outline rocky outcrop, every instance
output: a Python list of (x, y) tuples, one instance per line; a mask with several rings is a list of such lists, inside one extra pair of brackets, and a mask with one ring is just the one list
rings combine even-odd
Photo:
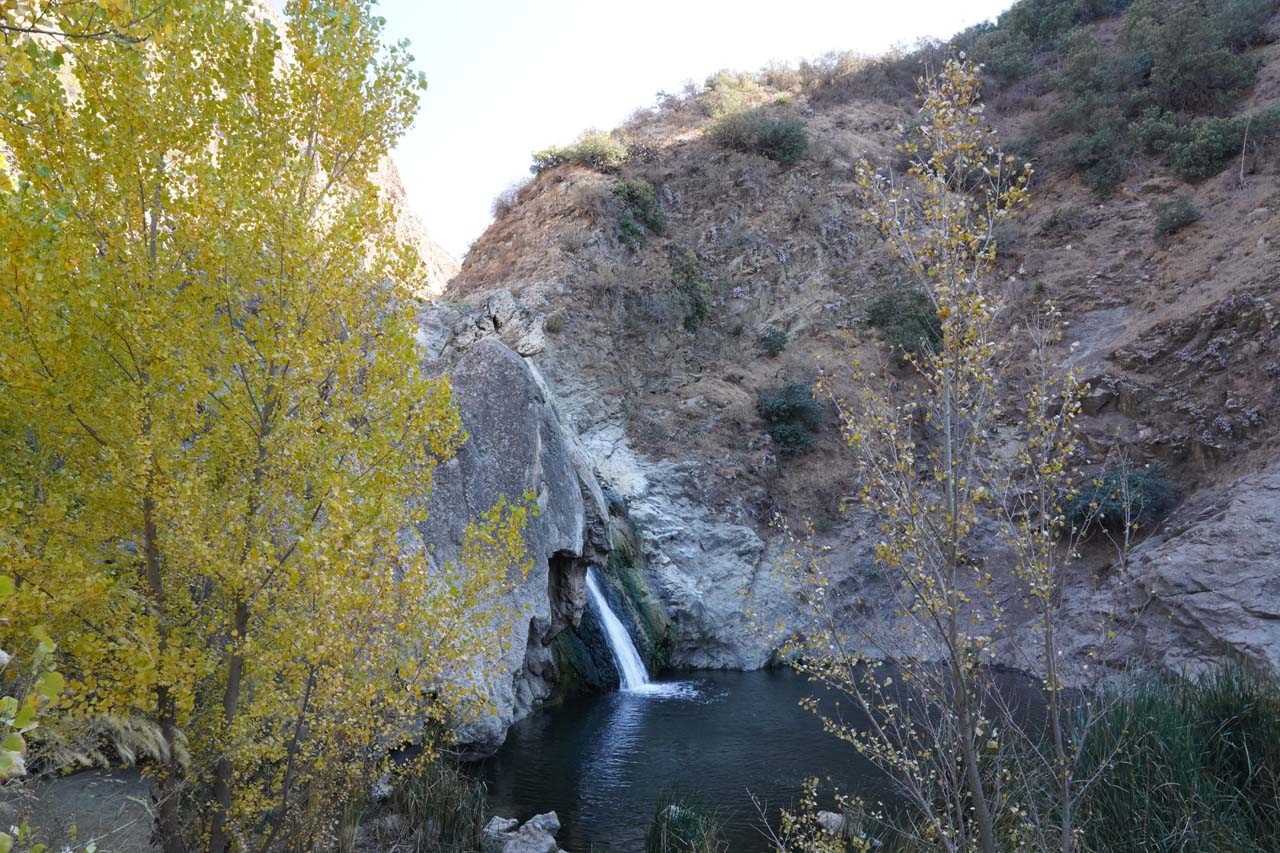
[(483, 853), (564, 853), (558, 846), (555, 837), (561, 827), (556, 813), (553, 811), (532, 817), (521, 826), (519, 820), (499, 817), (492, 818), (483, 830), (484, 839)]
[(602, 525), (605, 512), (598, 487), (585, 469), (580, 450), (562, 426), (554, 404), (532, 366), (497, 340), (489, 337), (450, 360), (433, 359), (427, 363), (434, 371), (448, 371), (468, 441), (454, 458), (437, 469), (426, 521), (420, 527), (425, 541), (433, 543), (435, 560), (456, 559), (467, 523), (505, 497), (514, 501), (531, 494), (539, 509), (526, 530), (526, 541), (534, 567), (506, 598), (505, 650), (486, 689), (493, 711), (463, 726), (459, 737), (473, 752), (486, 753), (500, 745), (510, 724), (552, 694), (556, 678), (551, 644), (561, 629), (579, 623), (586, 600), (585, 575), (587, 563), (603, 561), (608, 550), (608, 532)]
[(1171, 518), (1163, 530), (1136, 550), (1129, 573), (1140, 594), (1141, 624), (1148, 649), (1167, 667), (1194, 670), (1212, 666), (1226, 657), (1273, 674), (1280, 674), (1280, 524), (1280, 468), (1276, 467), (1241, 478), (1228, 487), (1195, 497)]

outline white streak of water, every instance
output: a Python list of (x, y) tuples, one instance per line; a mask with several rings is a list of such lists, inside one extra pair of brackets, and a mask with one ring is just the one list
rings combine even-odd
[(622, 682), (622, 689), (629, 691), (640, 690), (649, 684), (648, 674), (630, 636), (605, 599), (595, 576), (595, 567), (588, 567), (586, 578), (589, 596), (599, 615)]

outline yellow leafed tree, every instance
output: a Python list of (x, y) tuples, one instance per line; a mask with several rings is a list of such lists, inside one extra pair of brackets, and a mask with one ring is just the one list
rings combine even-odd
[[(0, 453), (0, 547), (16, 584), (2, 631), (16, 636), (44, 624), (58, 637), (66, 714), (144, 714), (160, 726), (166, 753), (157, 777), (158, 835), (166, 850), (306, 849), (339, 813), (344, 798), (373, 771), (387, 747), (415, 734), (423, 737), (473, 699), (457, 676), (486, 651), (499, 588), (528, 567), (521, 538), (525, 508), (502, 503), (472, 525), (458, 565), (434, 565), (416, 533), (434, 467), (464, 440), (446, 381), (420, 375), (413, 340), (412, 304), (400, 285), (414, 279), (416, 260), (392, 238), (392, 215), (369, 176), (413, 118), (421, 84), (405, 44), (387, 47), (368, 0), (289, 2), (285, 35), (240, 1), (170, 0), (147, 13), (126, 38), (73, 38), (75, 10), (100, 9), (113, 21), (134, 21), (130, 3), (66, 4), (5, 4), (8, 105), (0, 123), (0, 244)], [(14, 25), (23, 14), (40, 14), (45, 36)]]

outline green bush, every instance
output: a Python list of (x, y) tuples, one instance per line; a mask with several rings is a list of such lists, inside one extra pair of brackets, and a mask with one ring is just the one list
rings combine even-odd
[(1061, 0), (1054, 11), (1051, 0), (1023, 1), (1000, 18), (1000, 30), (1015, 25), (1038, 46), (1051, 33), (1062, 33), (1063, 8), (1072, 7), (1075, 25), (1126, 9), (1119, 41), (1105, 45), (1080, 26), (1054, 37), (1064, 47), (1057, 85), (1070, 96), (1049, 123), (1064, 134), (1084, 128), (1067, 150), (1067, 162), (1099, 196), (1105, 196), (1124, 179), (1133, 143), (1151, 153), (1163, 155), (1172, 170), (1187, 181), (1215, 175), (1241, 149), (1246, 118), (1212, 118), (1198, 125), (1191, 120), (1196, 113), (1222, 112), (1255, 82), (1259, 61), (1242, 51), (1265, 40), (1269, 18), (1280, 8), (1280, 0), (1080, 0), (1073, 4)]
[[(1150, 101), (1163, 108), (1175, 111), (1193, 111), (1219, 108), (1254, 83), (1258, 64), (1255, 58), (1237, 53), (1251, 41), (1266, 21), (1255, 9), (1256, 0), (1136, 0), (1126, 13), (1122, 40), (1127, 51), (1141, 58), (1146, 67), (1147, 95)], [(1274, 10), (1277, 3), (1266, 3)]]
[(808, 136), (804, 122), (795, 118), (776, 115), (770, 108), (758, 108), (724, 115), (713, 124), (709, 132), (710, 139), (723, 147), (747, 153), (757, 154), (787, 165), (793, 165), (805, 155), (808, 147)]
[(1126, 134), (1126, 124), (1117, 112), (1101, 115), (1092, 131), (1074, 141), (1067, 149), (1067, 161), (1082, 177), (1089, 188), (1099, 197), (1106, 197), (1122, 182), (1128, 173), (1130, 156), (1132, 152), (1131, 145)]
[(1280, 834), (1280, 686), (1230, 668), (1194, 681), (1178, 677), (1166, 680), (1149, 677), (1119, 687), (1095, 700), (1094, 707), (1106, 708), (1102, 718), (1087, 734), (1077, 778), (1094, 779), (1081, 803), (1082, 849), (1123, 853), (1225, 851), (1256, 853), (1275, 850)]
[(934, 307), (928, 296), (922, 290), (891, 290), (872, 300), (866, 307), (869, 324), (878, 330), (886, 343), (892, 348), (912, 355), (927, 350), (937, 351), (942, 346), (942, 326)]
[(998, 27), (1003, 30), (1011, 30), (1022, 35), (1038, 50), (1053, 49), (1077, 21), (1077, 4), (1071, 0), (1020, 0), (998, 17)]
[(1079, 487), (1063, 503), (1062, 509), (1067, 523), (1074, 529), (1084, 531), (1092, 527), (1110, 529), (1123, 528), (1127, 516), (1132, 523), (1146, 526), (1164, 517), (1176, 504), (1180, 496), (1180, 488), (1167, 476), (1163, 466), (1153, 464), (1138, 468), (1111, 468)]
[(1240, 157), (1244, 151), (1247, 138), (1259, 143), (1274, 137), (1280, 128), (1280, 108), (1272, 108), (1252, 116), (1242, 115), (1226, 118), (1214, 118), (1192, 127), (1184, 140), (1172, 142), (1168, 149), (1168, 160), (1175, 173), (1185, 180), (1198, 180), (1219, 174), (1231, 159)]
[(1002, 80), (1014, 80), (1026, 76), (1034, 67), (1034, 47), (1030, 37), (1021, 30), (1006, 28), (989, 29), (974, 38), (970, 53), (973, 60), (981, 64), (989, 72)]
[(713, 289), (702, 272), (699, 258), (695, 252), (672, 247), (670, 253), (673, 285), (685, 304), (683, 327), (690, 332), (695, 332), (712, 316), (714, 295)]
[(567, 146), (557, 146), (534, 153), (531, 172), (538, 175), (548, 170), (564, 165), (576, 165), (607, 173), (615, 171), (628, 161), (628, 151), (626, 145), (614, 135), (595, 131), (588, 131), (575, 142)]
[(785, 350), (788, 340), (787, 332), (777, 327), (770, 325), (765, 328), (759, 336), (759, 342), (762, 349), (771, 357), (775, 357)]
[(634, 180), (619, 180), (612, 185), (612, 193), (622, 206), (619, 228), (621, 238), (626, 242), (635, 245), (642, 243), (648, 232), (661, 234), (665, 226), (665, 216), (660, 207), (654, 187), (647, 181), (636, 179)]
[(1157, 205), (1157, 221), (1155, 227), (1155, 240), (1161, 246), (1166, 245), (1171, 237), (1176, 233), (1199, 221), (1201, 214), (1194, 204), (1187, 199), (1183, 198)]
[(645, 837), (645, 853), (728, 853), (729, 847), (722, 835), (722, 822), (713, 811), (694, 798), (680, 798), (665, 793), (658, 800)]
[(824, 411), (822, 403), (815, 398), (812, 383), (790, 382), (782, 386), (764, 391), (758, 396), (757, 411), (766, 423), (766, 430), (774, 442), (784, 453), (793, 454), (805, 449), (814, 443), (814, 435), (821, 427)]

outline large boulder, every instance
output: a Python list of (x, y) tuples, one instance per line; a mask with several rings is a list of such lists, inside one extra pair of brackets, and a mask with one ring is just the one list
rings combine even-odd
[(1226, 488), (1198, 495), (1177, 511), (1157, 536), (1144, 543), (1135, 553), (1130, 572), (1144, 606), (1140, 621), (1147, 645), (1167, 667), (1194, 670), (1217, 664), (1225, 657), (1280, 676), (1280, 504), (1280, 467), (1243, 477)]
[(427, 519), (420, 530), (438, 562), (458, 558), (466, 525), (503, 497), (513, 502), (532, 494), (539, 510), (526, 529), (525, 538), (534, 566), (503, 601), (510, 618), (503, 627), (505, 649), (486, 687), (490, 711), (462, 725), (458, 736), (473, 754), (489, 753), (501, 745), (508, 727), (552, 694), (557, 677), (551, 645), (560, 629), (579, 622), (586, 602), (585, 575), (587, 564), (601, 560), (608, 546), (608, 533), (600, 527), (605, 513), (599, 491), (581, 454), (561, 425), (555, 405), (530, 364), (492, 336), (476, 342), (449, 364), (429, 363), (449, 374), (467, 441), (456, 456), (436, 470)]

